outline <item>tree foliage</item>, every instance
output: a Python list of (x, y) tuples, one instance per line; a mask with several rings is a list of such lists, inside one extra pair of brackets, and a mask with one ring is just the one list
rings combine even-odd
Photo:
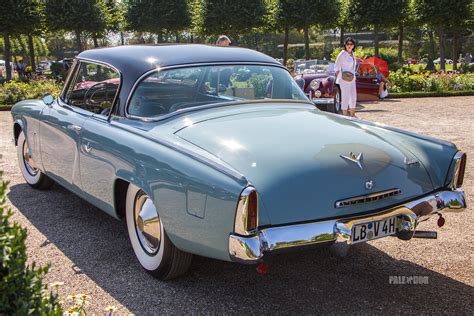
[(454, 1), (448, 0), (420, 0), (414, 2), (414, 11), (417, 18), (420, 23), (425, 23), (434, 28), (438, 33), (440, 49), (440, 67), (443, 71), (445, 69), (444, 46), (444, 34), (447, 29), (457, 29), (468, 26), (469, 21), (473, 19), (473, 7), (472, 0), (458, 0)]
[(161, 34), (165, 30), (173, 32), (178, 32), (191, 26), (191, 19), (187, 0), (128, 0), (126, 3), (126, 11), (125, 16), (128, 22), (128, 29), (139, 32), (148, 32)]
[(397, 26), (400, 21), (404, 18), (404, 9), (406, 6), (406, 0), (381, 0), (377, 1), (367, 0), (353, 0), (349, 2), (348, 13), (348, 18), (352, 26), (356, 29), (360, 29), (366, 27), (371, 27), (374, 31), (375, 35), (374, 46), (376, 55), (378, 55), (378, 37), (377, 37), (379, 30), (388, 27)]
[(268, 14), (267, 6), (265, 0), (242, 0), (238, 1), (226, 0), (202, 0), (199, 4), (200, 7), (201, 23), (200, 27), (205, 34), (213, 35), (230, 33), (234, 41), (238, 41), (238, 35), (250, 32), (253, 28), (264, 27)]
[(99, 0), (70, 0), (66, 1), (60, 0), (45, 0), (45, 13), (47, 25), (50, 31), (64, 31), (73, 32), (76, 37), (76, 42), (77, 48), (80, 52), (82, 49), (81, 34), (84, 32), (99, 33), (106, 29), (106, 19)]

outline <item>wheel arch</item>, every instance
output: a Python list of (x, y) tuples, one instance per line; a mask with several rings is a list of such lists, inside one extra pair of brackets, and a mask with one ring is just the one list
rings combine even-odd
[(20, 119), (16, 119), (13, 126), (13, 138), (15, 146), (19, 145), (18, 144), (18, 138), (24, 127), (23, 123)]

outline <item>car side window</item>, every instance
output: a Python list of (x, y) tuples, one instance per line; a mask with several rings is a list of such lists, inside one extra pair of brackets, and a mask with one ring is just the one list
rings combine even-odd
[(108, 116), (112, 107), (114, 101), (117, 94), (120, 83), (120, 74), (112, 68), (107, 66), (81, 61), (75, 77), (70, 84), (66, 93), (64, 102), (72, 106), (78, 107), (93, 113)]

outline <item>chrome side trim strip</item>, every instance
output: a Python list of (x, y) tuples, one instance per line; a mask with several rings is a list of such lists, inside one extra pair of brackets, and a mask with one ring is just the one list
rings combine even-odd
[(383, 199), (397, 195), (401, 194), (401, 190), (397, 188), (393, 189), (388, 190), (360, 196), (352, 197), (347, 199), (336, 201), (335, 206), (336, 208), (340, 208), (345, 206), (357, 204), (366, 203)]
[[(351, 218), (337, 219), (303, 224), (264, 228), (254, 235), (250, 236), (244, 236), (233, 234), (229, 234), (229, 255), (231, 261), (247, 264), (254, 264), (261, 260), (265, 254), (284, 249), (289, 249), (326, 242), (330, 243), (334, 242), (340, 245), (347, 245), (351, 243), (352, 226), (396, 216), (402, 219), (402, 231), (406, 230), (409, 234), (407, 239), (411, 238), (418, 224), (432, 215), (447, 210), (459, 211), (466, 207), (465, 192), (461, 189), (451, 191), (440, 191), (427, 196), (393, 208), (369, 215)], [(397, 236), (401, 239), (406, 239), (401, 236)]]

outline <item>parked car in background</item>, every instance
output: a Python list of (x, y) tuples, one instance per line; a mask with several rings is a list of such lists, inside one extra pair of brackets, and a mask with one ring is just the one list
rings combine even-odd
[(411, 65), (418, 64), (418, 60), (414, 58), (408, 58), (406, 62), (407, 62), (408, 65)]
[[(310, 100), (319, 107), (324, 108), (330, 112), (337, 113), (340, 111), (340, 107), (341, 93), (338, 84), (335, 83), (335, 66), (334, 62), (326, 60), (309, 60), (303, 61), (295, 62), (294, 73), (294, 78), (304, 91)], [(365, 62), (357, 58), (357, 71), (356, 75), (357, 101), (364, 101), (377, 100), (379, 97), (379, 89), (380, 81), (377, 75), (378, 71), (373, 64)]]
[(320, 111), (310, 102), (285, 68), (271, 57), (248, 49), (199, 45), (172, 45), (168, 46), (123, 46), (85, 51), (79, 54), (72, 65), (60, 96), (55, 99), (49, 94), (41, 100), (27, 100), (17, 103), (12, 109), (12, 130), (20, 169), (26, 182), (36, 189), (46, 189), (56, 182), (116, 218), (125, 220), (131, 245), (140, 264), (148, 272), (161, 279), (170, 279), (185, 273), (190, 266), (193, 254), (237, 263), (256, 264), (275, 253), (308, 248), (312, 246), (342, 247), (388, 236), (406, 240), (416, 237), (433, 237), (434, 232), (417, 231), (421, 222), (446, 210), (462, 210), (466, 204), (462, 188), (466, 157), (454, 144), (405, 131)]

